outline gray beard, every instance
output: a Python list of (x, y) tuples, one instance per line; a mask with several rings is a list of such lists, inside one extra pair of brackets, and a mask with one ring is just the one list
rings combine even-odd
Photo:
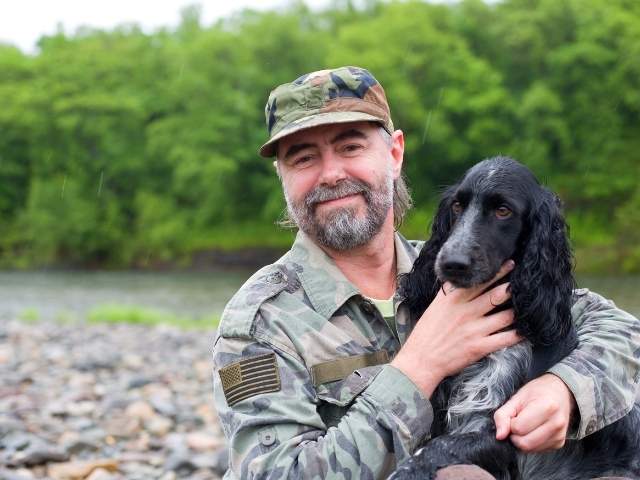
[[(319, 186), (310, 191), (301, 202), (293, 203), (284, 189), (288, 213), (300, 229), (321, 245), (337, 251), (346, 251), (367, 244), (381, 229), (393, 202), (393, 179), (390, 168), (385, 177), (377, 187), (360, 180), (346, 179), (338, 183), (335, 187)], [(336, 208), (321, 220), (316, 213), (316, 207), (318, 202), (339, 198), (354, 194), (360, 194), (364, 197), (366, 205), (366, 215), (361, 218), (357, 216), (356, 208), (348, 207)]]

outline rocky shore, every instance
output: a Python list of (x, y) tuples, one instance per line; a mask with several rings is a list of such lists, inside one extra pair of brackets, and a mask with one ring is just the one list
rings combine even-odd
[(0, 324), (0, 479), (15, 480), (46, 478), (57, 480), (178, 479), (212, 480), (220, 478), (226, 469), (228, 460), (225, 442), (213, 405), (210, 356), (214, 331), (185, 331), (170, 327), (146, 327), (130, 325), (65, 325), (50, 323), (31, 324), (13, 321)]

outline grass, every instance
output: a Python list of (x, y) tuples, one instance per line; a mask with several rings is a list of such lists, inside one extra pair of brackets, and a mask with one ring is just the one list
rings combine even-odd
[(37, 323), (40, 319), (40, 312), (35, 308), (32, 307), (24, 309), (19, 315), (18, 318), (26, 323)]
[(150, 325), (167, 325), (174, 326), (185, 329), (211, 329), (217, 327), (220, 319), (214, 315), (198, 318), (178, 316), (172, 313), (142, 307), (133, 305), (117, 305), (109, 304), (98, 306), (89, 311), (87, 318), (88, 323), (125, 324)]

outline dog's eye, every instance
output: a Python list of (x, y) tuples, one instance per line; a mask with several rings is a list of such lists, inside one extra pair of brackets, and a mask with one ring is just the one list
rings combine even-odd
[(455, 201), (451, 206), (452, 211), (454, 215), (458, 215), (463, 212), (462, 211), (463, 209), (461, 203), (457, 201)]
[(503, 206), (498, 207), (495, 212), (496, 216), (500, 219), (505, 219), (511, 216), (512, 212), (509, 208), (503, 205)]

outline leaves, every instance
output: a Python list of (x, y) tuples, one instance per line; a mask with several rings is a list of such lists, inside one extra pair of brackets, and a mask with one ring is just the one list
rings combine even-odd
[[(4, 234), (0, 241), (0, 261), (6, 265), (41, 265), (64, 262), (109, 265), (146, 265), (190, 255), (193, 249), (279, 243), (274, 237), (239, 238), (240, 232), (270, 232), (284, 205), (279, 182), (270, 161), (258, 157), (256, 151), (266, 138), (263, 108), (270, 89), (309, 71), (350, 64), (368, 67), (385, 87), (395, 125), (406, 133), (405, 165), (418, 209), (406, 226), (412, 234), (427, 229), (421, 225), (441, 186), (450, 183), (469, 166), (487, 156), (509, 153), (525, 163), (562, 196), (576, 220), (578, 248), (608, 248), (626, 269), (640, 269), (640, 253), (627, 245), (637, 229), (633, 209), (637, 207), (640, 167), (640, 8), (633, 0), (508, 0), (501, 2), (466, 0), (453, 4), (338, 0), (322, 11), (313, 11), (301, 1), (275, 11), (241, 11), (212, 25), (203, 25), (198, 7), (184, 9), (178, 28), (146, 34), (133, 24), (106, 31), (83, 29), (70, 36), (61, 31), (40, 40), (40, 53), (31, 57), (10, 46), (0, 45), (0, 221)], [(291, 241), (289, 232), (278, 234), (283, 247)]]

